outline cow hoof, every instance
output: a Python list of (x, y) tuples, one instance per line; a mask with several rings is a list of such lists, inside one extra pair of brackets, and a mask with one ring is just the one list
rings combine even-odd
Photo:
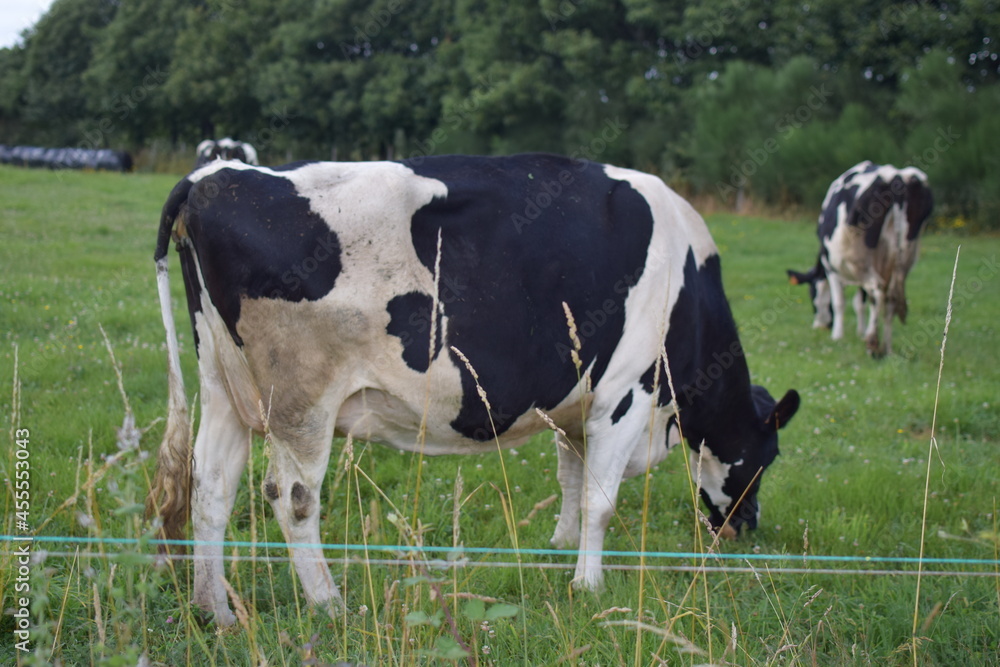
[(579, 546), (580, 537), (578, 533), (574, 535), (569, 533), (564, 533), (557, 531), (550, 540), (550, 544), (555, 548), (560, 549), (577, 549)]
[(869, 355), (874, 359), (882, 359), (885, 355), (885, 348), (876, 340), (867, 339), (866, 342), (866, 347)]
[(222, 607), (214, 609), (197, 606), (195, 616), (200, 626), (205, 627), (214, 624), (217, 628), (222, 629), (232, 627), (238, 619), (228, 607)]
[(346, 615), (349, 611), (346, 604), (342, 598), (338, 597), (330, 600), (325, 603), (319, 604), (318, 608), (323, 610), (331, 619), (336, 620)]
[(572, 588), (578, 591), (586, 591), (596, 593), (601, 592), (604, 588), (603, 574), (600, 573), (595, 576), (589, 576), (585, 575), (576, 577), (571, 581)]

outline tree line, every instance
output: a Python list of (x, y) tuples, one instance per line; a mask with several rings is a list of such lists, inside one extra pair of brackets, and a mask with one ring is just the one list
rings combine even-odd
[(749, 198), (773, 204), (817, 207), (830, 181), (860, 159), (921, 167), (929, 174), (941, 214), (991, 227), (1000, 227), (1000, 9), (997, 2), (867, 2), (859, 0), (599, 0), (57, 0), (15, 48), (0, 50), (0, 143), (127, 149), (192, 146), (205, 138), (228, 136), (255, 144), (265, 160), (406, 158), (445, 153), (508, 153), (531, 150), (552, 151), (656, 172), (685, 192), (712, 196), (729, 206)]

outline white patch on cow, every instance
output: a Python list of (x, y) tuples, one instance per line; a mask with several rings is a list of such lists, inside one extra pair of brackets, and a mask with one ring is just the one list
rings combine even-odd
[(722, 490), (732, 467), (742, 464), (742, 459), (730, 464), (723, 463), (703, 444), (698, 452), (691, 451), (690, 456), (692, 468), (698, 476), (697, 482), (700, 488), (704, 490), (719, 512), (724, 515), (736, 499), (732, 498)]
[[(628, 182), (649, 204), (654, 223), (652, 235), (642, 276), (629, 292), (625, 302), (625, 321), (622, 338), (597, 389), (607, 389), (608, 411), (613, 409), (630, 384), (656, 361), (668, 331), (669, 315), (684, 284), (684, 266), (689, 248), (693, 251), (698, 268), (711, 256), (717, 254), (717, 249), (702, 219), (690, 205), (655, 176), (619, 167), (605, 166), (605, 173), (611, 178)], [(623, 281), (630, 277), (622, 276)]]

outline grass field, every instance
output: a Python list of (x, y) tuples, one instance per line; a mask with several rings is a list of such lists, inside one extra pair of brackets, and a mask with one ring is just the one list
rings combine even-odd
[[(6, 444), (0, 457), (2, 533), (15, 535), (16, 429), (27, 429), (30, 455), (30, 526), (38, 532), (30, 571), (31, 653), (16, 650), (18, 562), (12, 540), (0, 547), (0, 664), (133, 665), (144, 655), (151, 664), (419, 664), (634, 665), (765, 664), (1000, 665), (1000, 578), (998, 526), (1000, 459), (1000, 238), (928, 234), (908, 283), (909, 323), (895, 326), (895, 357), (874, 362), (849, 326), (845, 340), (833, 344), (826, 331), (813, 331), (806, 291), (786, 284), (785, 268), (807, 269), (816, 252), (812, 220), (789, 222), (716, 214), (707, 220), (721, 251), (727, 291), (756, 380), (778, 395), (793, 387), (803, 395), (802, 409), (781, 436), (781, 455), (763, 480), (761, 528), (716, 550), (734, 558), (705, 557), (710, 543), (696, 519), (683, 455), (675, 451), (649, 479), (626, 481), (606, 549), (632, 553), (646, 531), (646, 551), (688, 554), (641, 559), (628, 553), (606, 559), (613, 566), (603, 594), (577, 593), (569, 586), (575, 554), (546, 552), (559, 503), (532, 510), (558, 492), (555, 451), (548, 435), (502, 454), (426, 459), (356, 442), (350, 452), (337, 440), (324, 492), (323, 540), (332, 544), (409, 546), (404, 550), (326, 551), (351, 611), (334, 621), (307, 608), (280, 546), (227, 547), (229, 580), (247, 612), (238, 626), (218, 633), (189, 607), (191, 563), (156, 561), (141, 508), (166, 412), (166, 357), (151, 259), (160, 208), (176, 177), (0, 169), (0, 400)], [(229, 530), (231, 541), (281, 542), (280, 531), (259, 491), (267, 455), (259, 442)], [(937, 451), (930, 448), (941, 339), (956, 248), (962, 246), (938, 405)], [(188, 395), (195, 393), (195, 359), (176, 259), (171, 260)], [(141, 433), (138, 449), (119, 448), (126, 409), (101, 326), (121, 368), (123, 390)], [(915, 572), (923, 533), (926, 563), (919, 585)], [(15, 349), (20, 383), (19, 412), (14, 402)], [(468, 551), (422, 552), (418, 547), (465, 547)], [(505, 457), (510, 495), (499, 470), (498, 456)], [(514, 531), (524, 553), (513, 554)]]

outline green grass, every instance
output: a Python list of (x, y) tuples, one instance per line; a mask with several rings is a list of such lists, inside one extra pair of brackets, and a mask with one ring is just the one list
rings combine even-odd
[[(723, 257), (724, 279), (755, 378), (777, 395), (794, 386), (802, 393), (803, 407), (781, 437), (781, 455), (763, 482), (761, 528), (721, 552), (795, 557), (751, 561), (749, 572), (609, 571), (604, 594), (571, 591), (573, 554), (524, 554), (524, 569), (494, 566), (516, 560), (509, 554), (466, 553), (458, 568), (386, 551), (332, 564), (351, 611), (335, 622), (306, 608), (282, 548), (233, 549), (246, 559), (227, 566), (230, 581), (250, 612), (245, 626), (217, 633), (190, 608), (190, 562), (153, 563), (149, 545), (35, 543), (51, 553), (32, 566), (33, 655), (14, 651), (12, 616), (0, 617), (0, 663), (134, 664), (143, 653), (155, 664), (320, 664), (348, 660), (371, 665), (449, 664), (455, 640), (440, 616), (445, 606), (481, 664), (659, 664), (759, 664), (988, 665), (1000, 662), (1000, 588), (996, 566), (927, 565), (954, 574), (924, 577), (918, 598), (914, 575), (872, 573), (884, 569), (913, 572), (915, 565), (805, 560), (800, 556), (915, 557), (919, 554), (925, 482), (930, 459), (925, 557), (997, 560), (1000, 353), (997, 237), (928, 235), (908, 283), (910, 320), (894, 329), (897, 357), (869, 360), (851, 325), (839, 344), (812, 328), (806, 289), (787, 286), (784, 269), (808, 267), (816, 252), (812, 221), (784, 222), (716, 214), (708, 220)], [(160, 208), (176, 177), (33, 171), (0, 168), (0, 400), (4, 430), (30, 429), (31, 523), (47, 536), (142, 538), (149, 535), (136, 505), (143, 500), (166, 409), (166, 359), (151, 258)], [(330, 543), (393, 545), (407, 542), (398, 524), (418, 527), (423, 545), (512, 548), (504, 507), (518, 520), (558, 491), (552, 439), (541, 435), (526, 446), (503, 453), (512, 494), (508, 499), (496, 455), (424, 458), (356, 442), (348, 474), (336, 441), (325, 491), (322, 539)], [(706, 539), (694, 517), (684, 460), (677, 451), (652, 475), (646, 511), (642, 480), (625, 482), (607, 550), (633, 551), (645, 526), (649, 551), (703, 552)], [(254, 480), (241, 488), (229, 535), (234, 540), (282, 541), (259, 490), (266, 454), (258, 441), (253, 458)], [(98, 324), (108, 333), (142, 437), (140, 450), (117, 455), (116, 436), (126, 411)], [(941, 338), (955, 249), (962, 248), (939, 402), (937, 452), (929, 450)], [(546, 549), (559, 505), (553, 503), (516, 530), (523, 549)], [(14, 444), (8, 437), (0, 461), (4, 534), (13, 533)], [(0, 549), (0, 609), (13, 609), (16, 561), (7, 542)], [(192, 339), (180, 304), (177, 310), (189, 396), (197, 389)], [(11, 402), (15, 344), (20, 358), (21, 409), (15, 424)], [(650, 565), (697, 565), (689, 558), (651, 561)], [(174, 258), (175, 296), (183, 304), (182, 285)], [(456, 494), (463, 501), (456, 534), (453, 521)], [(915, 606), (918, 624), (916, 658), (911, 648)], [(635, 557), (615, 556), (610, 564), (636, 565)], [(709, 564), (748, 568), (744, 559)]]

